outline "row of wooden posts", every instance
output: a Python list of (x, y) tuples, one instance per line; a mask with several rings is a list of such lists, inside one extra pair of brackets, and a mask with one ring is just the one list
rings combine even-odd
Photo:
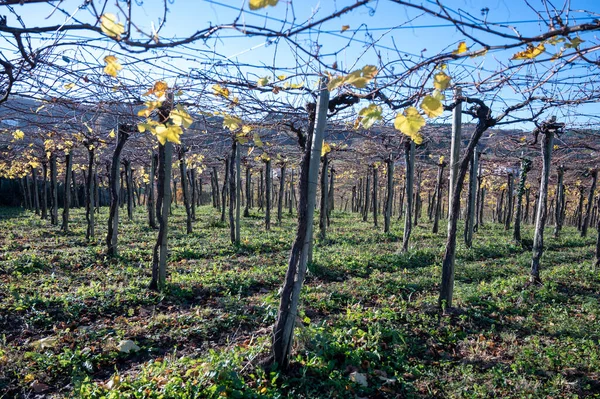
[[(399, 180), (394, 178), (394, 164), (391, 157), (385, 160), (387, 180), (386, 186), (378, 184), (379, 167), (372, 165), (366, 175), (357, 179), (350, 192), (344, 191), (337, 197), (345, 210), (361, 214), (365, 222), (371, 214), (374, 226), (378, 228), (378, 215), (384, 215), (384, 232), (390, 232), (391, 217), (396, 216), (399, 221), (407, 214), (415, 227), (422, 217), (423, 203), (427, 203), (426, 218), (433, 223), (432, 232), (438, 233), (440, 215), (447, 214), (447, 197), (444, 191), (444, 171), (446, 163), (439, 164), (435, 188), (428, 190), (424, 200), (421, 190), (421, 170), (417, 171), (413, 185), (412, 200), (405, 203), (409, 176)], [(17, 180), (21, 194), (23, 206), (46, 218), (50, 215), (52, 224), (58, 224), (58, 208), (62, 204), (63, 214), (63, 229), (68, 229), (68, 208), (86, 206), (89, 180), (83, 171), (82, 184), (77, 184), (74, 173), (65, 173), (65, 182), (58, 182), (55, 174), (57, 157), (51, 156), (48, 163), (43, 162), (41, 180), (36, 168), (31, 167), (31, 174)], [(253, 178), (252, 168), (247, 166), (245, 172), (245, 185), (239, 189), (245, 218), (255, 206), (266, 213), (265, 226), (270, 229), (270, 211), (277, 203), (277, 223), (281, 223), (283, 210), (293, 213), (297, 206), (297, 196), (294, 187), (294, 169), (290, 169), (290, 177), (286, 179), (286, 163), (280, 163), (278, 188), (272, 184), (271, 161), (267, 159), (256, 175), (257, 181)], [(196, 169), (185, 170), (185, 159), (182, 153), (179, 165), (184, 167), (183, 174), (178, 176), (173, 171), (172, 190), (177, 194), (179, 186), (184, 204), (191, 212), (187, 231), (191, 233), (191, 221), (196, 220), (196, 207), (211, 200), (213, 206), (221, 211), (221, 221), (226, 222), (226, 210), (230, 200), (229, 156), (225, 162), (225, 176), (221, 184), (217, 166), (213, 166), (209, 172), (210, 191), (204, 191), (202, 179), (198, 178)], [(563, 224), (573, 225), (585, 235), (590, 225), (594, 225), (598, 217), (598, 199), (594, 199), (592, 195), (597, 178), (597, 170), (590, 173), (591, 187), (578, 186), (578, 204), (573, 213), (568, 215), (563, 177), (565, 168), (561, 165), (557, 169), (557, 181), (555, 196), (551, 198), (547, 211), (548, 223), (555, 226), (553, 235), (558, 236)], [(512, 221), (516, 224), (533, 222), (532, 204), (538, 203), (538, 192), (533, 197), (531, 187), (525, 187), (525, 178), (519, 180), (515, 189), (515, 176), (508, 172), (506, 187), (498, 191), (495, 207), (488, 212), (494, 223), (504, 223), (506, 231), (510, 229)], [(150, 184), (139, 184), (134, 181), (131, 162), (124, 159), (119, 175), (119, 204), (122, 209), (126, 204), (128, 218), (132, 219), (134, 206), (148, 205), (148, 198), (153, 196)], [(334, 192), (335, 172), (327, 154), (321, 160), (321, 216), (319, 220), (320, 238), (326, 238), (326, 229), (331, 223), (331, 214), (336, 202)], [(484, 223), (486, 188), (481, 185), (481, 164), (474, 180), (476, 192), (474, 206), (469, 192), (461, 217), (466, 220), (471, 213), (468, 207), (475, 206), (473, 230)], [(109, 191), (101, 186), (97, 169), (93, 168), (91, 183), (93, 194), (90, 198), (97, 213), (99, 208), (110, 204)], [(148, 207), (150, 227), (157, 227), (152, 207)], [(520, 168), (526, 173), (531, 169), (531, 161), (525, 158)], [(65, 155), (65, 171), (69, 172), (71, 154)], [(464, 237), (468, 246), (472, 240), (472, 235), (467, 231)], [(172, 204), (178, 206), (178, 194), (172, 196)], [(156, 167), (157, 155), (154, 155), (152, 170)], [(409, 159), (408, 173), (413, 169)], [(66, 181), (67, 175), (71, 177), (71, 182)], [(516, 239), (520, 240), (518, 227)], [(270, 196), (265, 195), (267, 186)], [(91, 225), (90, 237), (94, 236)]]

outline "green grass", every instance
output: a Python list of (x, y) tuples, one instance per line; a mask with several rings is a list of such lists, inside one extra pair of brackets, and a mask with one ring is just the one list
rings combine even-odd
[[(176, 207), (170, 224), (168, 286), (164, 293), (149, 292), (151, 249), (157, 233), (147, 227), (143, 206), (137, 208), (132, 222), (122, 210), (118, 259), (104, 256), (107, 212), (104, 208), (98, 218), (96, 242), (86, 243), (83, 210), (72, 210), (72, 231), (66, 235), (31, 213), (16, 209), (0, 208), (0, 398), (32, 397), (36, 388), (49, 397), (116, 398), (190, 398), (194, 397), (303, 398), (364, 397), (377, 398), (550, 398), (600, 397), (600, 275), (591, 271), (594, 237), (583, 239), (569, 226), (557, 241), (548, 232), (542, 261), (543, 286), (526, 288), (531, 253), (512, 242), (510, 232), (490, 222), (477, 232), (471, 250), (458, 243), (455, 296), (456, 312), (440, 317), (436, 309), (445, 236), (430, 234), (430, 224), (424, 221), (414, 230), (409, 253), (399, 255), (403, 225), (395, 220), (390, 235), (350, 214), (334, 212), (327, 242), (317, 242), (302, 295), (292, 362), (288, 374), (259, 367), (269, 353), (272, 326), (276, 318), (279, 288), (284, 276), (296, 220), (286, 214), (282, 225), (266, 232), (259, 214), (243, 220), (240, 247), (230, 245), (228, 227), (218, 222), (218, 212), (209, 206), (199, 208), (193, 234), (185, 235), (184, 208)], [(142, 350), (128, 354), (119, 352), (115, 346), (123, 339), (133, 340)], [(367, 387), (349, 378), (355, 372), (367, 377)], [(531, 240), (531, 226), (525, 225), (523, 237)], [(36, 342), (49, 336), (50, 344), (41, 346)]]

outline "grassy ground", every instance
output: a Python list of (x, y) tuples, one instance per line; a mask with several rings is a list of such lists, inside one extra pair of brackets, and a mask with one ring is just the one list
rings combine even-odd
[[(328, 242), (316, 244), (314, 261), (303, 291), (291, 369), (287, 375), (255, 366), (269, 351), (270, 329), (276, 318), (279, 287), (285, 272), (288, 253), (295, 231), (295, 219), (286, 215), (283, 225), (265, 233), (260, 214), (243, 220), (241, 247), (230, 246), (228, 228), (218, 222), (216, 210), (202, 206), (192, 235), (185, 235), (184, 210), (175, 208), (170, 233), (169, 287), (164, 294), (149, 292), (150, 254), (157, 233), (146, 227), (144, 209), (137, 208), (134, 221), (122, 220), (119, 259), (107, 259), (104, 254), (107, 209), (100, 214), (96, 242), (86, 243), (84, 213), (74, 210), (71, 234), (65, 234), (26, 211), (0, 208), (0, 397), (167, 398), (215, 397), (374, 398), (547, 398), (600, 397), (600, 275), (591, 272), (593, 238), (582, 239), (569, 227), (558, 241), (548, 233), (542, 271), (543, 287), (525, 288), (531, 252), (511, 243), (511, 234), (498, 225), (487, 224), (476, 235), (473, 249), (458, 247), (455, 300), (458, 311), (440, 318), (435, 310), (445, 234), (431, 235), (428, 222), (415, 229), (409, 254), (398, 254), (402, 225), (396, 221), (389, 236), (353, 215), (334, 212)], [(121, 340), (132, 340), (142, 349), (125, 354), (117, 349)], [(524, 237), (531, 240), (531, 226), (524, 226)]]

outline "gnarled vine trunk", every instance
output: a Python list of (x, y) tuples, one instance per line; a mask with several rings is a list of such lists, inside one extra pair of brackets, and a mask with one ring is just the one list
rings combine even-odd
[(439, 220), (441, 216), (442, 195), (443, 173), (446, 164), (447, 163), (443, 162), (438, 163), (438, 168), (436, 181), (435, 196), (435, 202), (434, 219), (432, 229), (432, 233), (437, 234), (439, 229)]
[(196, 206), (198, 199), (198, 188), (197, 190), (198, 182), (196, 176), (196, 170), (193, 166), (187, 173), (189, 178), (188, 181), (189, 185), (191, 188), (191, 196), (190, 200), (191, 210), (191, 215), (192, 221), (196, 221)]
[(563, 182), (565, 169), (563, 165), (558, 165), (557, 177), (556, 199), (555, 214), (555, 219), (554, 238), (558, 238), (562, 229), (563, 220), (562, 219), (563, 215), (564, 199), (564, 186)]
[(522, 208), (522, 203), (523, 195), (525, 191), (525, 187), (527, 175), (531, 168), (531, 160), (522, 157), (517, 192), (516, 209), (514, 231), (513, 238), (517, 243), (521, 243), (521, 230)]
[(307, 264), (309, 243), (312, 239), (313, 216), (316, 199), (316, 188), (318, 177), (319, 163), (326, 121), (329, 98), (329, 93), (321, 82), (321, 90), (318, 102), (316, 119), (314, 109), (309, 108), (309, 129), (306, 139), (300, 174), (298, 221), (298, 230), (291, 251), (281, 296), (281, 300), (276, 321), (273, 332), (273, 347), (274, 361), (283, 368), (287, 368), (292, 345), (294, 328), (301, 288), (304, 280)]
[(376, 165), (372, 165), (373, 171), (373, 219), (374, 227), (377, 228), (378, 226), (378, 184), (379, 186), (378, 179), (378, 169)]
[(240, 223), (241, 209), (241, 173), (240, 144), (236, 145), (235, 160), (235, 173), (236, 187), (235, 198), (236, 202), (235, 217), (235, 241), (238, 246), (241, 240), (241, 227)]
[(598, 174), (598, 170), (595, 169), (590, 172), (592, 179), (588, 196), (588, 201), (586, 206), (585, 215), (582, 224), (581, 232), (580, 236), (584, 238), (587, 234), (588, 227), (590, 223), (591, 212), (594, 199), (594, 194), (596, 186)]
[(133, 220), (134, 197), (134, 193), (132, 177), (132, 173), (131, 162), (128, 160), (124, 160), (123, 162), (125, 173), (125, 180), (127, 200), (127, 212), (129, 220)]
[(466, 174), (469, 167), (470, 160), (483, 133), (496, 122), (490, 118), (490, 109), (480, 104), (478, 112), (478, 122), (467, 146), (466, 152), (460, 162), (455, 182), (455, 186), (450, 190), (452, 194), (449, 207), (448, 232), (445, 251), (442, 266), (442, 279), (438, 304), (441, 309), (452, 307), (452, 303), (454, 284), (454, 273), (456, 246), (456, 240), (457, 226), (460, 210), (460, 198), (463, 185)]
[(62, 224), (61, 228), (64, 232), (68, 232), (69, 228), (69, 213), (71, 201), (71, 193), (72, 171), (72, 151), (68, 151), (70, 152), (66, 155), (65, 175), (64, 192), (64, 198), (62, 218)]
[(319, 237), (322, 241), (326, 239), (327, 222), (326, 220), (327, 216), (328, 200), (328, 162), (328, 154), (325, 154), (321, 159), (321, 177), (320, 181), (321, 185), (320, 211), (319, 220)]
[(548, 185), (551, 163), (551, 157), (553, 146), (554, 131), (550, 130), (542, 130), (541, 150), (543, 161), (540, 183), (538, 203), (536, 213), (536, 219), (533, 246), (533, 251), (530, 276), (530, 282), (537, 284), (541, 283), (540, 272), (540, 261), (543, 251), (543, 241), (544, 231), (547, 213), (546, 212), (546, 207), (548, 192)]
[(42, 163), (43, 182), (42, 187), (42, 208), (41, 219), (47, 219), (48, 215), (48, 163), (45, 159)]
[(283, 205), (284, 194), (285, 188), (285, 180), (286, 168), (285, 164), (282, 164), (280, 168), (280, 179), (278, 202), (277, 219), (278, 225), (281, 225), (282, 221)]
[(230, 158), (227, 156), (225, 160), (225, 173), (222, 191), (221, 192), (221, 202), (222, 200), (221, 209), (221, 222), (225, 223), (226, 215), (226, 207), (227, 199), (228, 187), (230, 176), (229, 177), (230, 165)]
[(405, 156), (406, 171), (405, 176), (405, 188), (406, 208), (402, 248), (402, 252), (408, 252), (409, 241), (412, 228), (413, 206), (413, 188), (414, 166), (414, 160), (415, 144), (411, 139), (404, 142)]
[(364, 197), (363, 216), (363, 221), (366, 222), (368, 217), (368, 215), (370, 208), (370, 174), (371, 173), (367, 172), (365, 187), (364, 193), (365, 193)]
[(386, 188), (387, 194), (385, 210), (384, 219), (384, 232), (389, 234), (390, 230), (390, 223), (392, 214), (393, 202), (394, 186), (393, 182), (394, 168), (394, 164), (393, 159), (391, 154), (385, 161), (387, 169), (386, 171), (387, 175), (387, 183)]
[(507, 179), (507, 189), (506, 206), (506, 210), (504, 224), (504, 228), (507, 232), (510, 228), (512, 219), (513, 199), (513, 174), (508, 172)]
[(271, 224), (271, 215), (272, 183), (271, 160), (269, 159), (265, 161), (265, 195), (266, 199), (265, 204), (265, 226), (266, 230), (270, 230)]
[(37, 174), (37, 170), (35, 167), (31, 166), (32, 182), (33, 189), (32, 191), (35, 214), (38, 215), (40, 214), (40, 207), (39, 188)]
[(186, 163), (185, 156), (186, 149), (184, 144), (181, 144), (179, 148), (178, 155), (180, 170), (182, 191), (185, 210), (186, 212), (186, 233), (191, 234), (193, 230), (192, 227), (192, 215), (191, 202), (188, 183), (187, 178), (187, 167)]
[(474, 231), (475, 213), (475, 199), (477, 188), (478, 153), (477, 151), (474, 151), (470, 161), (469, 182), (469, 186), (467, 202), (467, 206), (464, 235), (466, 248), (472, 248), (472, 243)]
[[(600, 213), (597, 217), (596, 225), (597, 231), (597, 236), (595, 254), (595, 260), (593, 270), (595, 273), (599, 268), (600, 270)], [(600, 195), (597, 200), (597, 211), (600, 212)]]
[(230, 240), (232, 244), (236, 244), (236, 226), (235, 211), (237, 199), (236, 197), (237, 191), (236, 161), (237, 155), (237, 150), (238, 144), (234, 137), (232, 140), (231, 152), (231, 156), (229, 164), (229, 218), (230, 236)]
[(149, 177), (149, 181), (147, 187), (146, 202), (148, 213), (148, 219), (149, 227), (153, 228), (157, 228), (156, 221), (156, 215), (155, 192), (155, 180), (156, 172), (158, 161), (158, 154), (152, 153), (151, 158), (151, 163)]
[(159, 228), (157, 240), (153, 250), (152, 276), (149, 288), (153, 290), (164, 290), (166, 283), (166, 268), (168, 236), (168, 218), (171, 199), (170, 179), (172, 168), (172, 143), (167, 141), (164, 145), (160, 144), (158, 149), (157, 192), (157, 216), (159, 224)]
[(117, 247), (118, 237), (119, 209), (120, 195), (119, 179), (120, 173), (120, 155), (129, 136), (130, 131), (129, 126), (121, 125), (118, 129), (118, 136), (110, 167), (110, 174), (109, 183), (111, 196), (110, 201), (107, 238), (106, 237), (107, 253), (110, 256), (118, 256), (118, 251)]
[(86, 198), (85, 202), (86, 208), (86, 219), (87, 223), (86, 238), (88, 240), (93, 239), (95, 236), (94, 206), (94, 195), (95, 191), (94, 188), (95, 186), (93, 177), (94, 169), (94, 148), (92, 147), (88, 149), (88, 164), (87, 177)]
[(249, 217), (250, 215), (249, 210), (251, 206), (252, 200), (251, 178), (251, 170), (250, 166), (246, 166), (245, 177), (246, 198), (244, 211), (243, 216), (245, 217)]
[(57, 157), (55, 153), (50, 154), (50, 162), (51, 196), (51, 209), (50, 213), (51, 219), (51, 225), (58, 225), (58, 197), (57, 174)]

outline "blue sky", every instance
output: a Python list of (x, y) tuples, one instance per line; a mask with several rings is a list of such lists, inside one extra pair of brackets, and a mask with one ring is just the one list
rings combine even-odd
[[(355, 39), (350, 48), (337, 56), (324, 57), (325, 61), (351, 64), (362, 50), (363, 42), (386, 35), (378, 44), (379, 51), (393, 53), (394, 46), (409, 54), (431, 56), (452, 47), (465, 38), (462, 34), (445, 22), (433, 17), (421, 16), (417, 12), (384, 0), (378, 0), (368, 7), (363, 7), (319, 26), (320, 36), (313, 30), (300, 34), (297, 41), (307, 46), (309, 42), (318, 42), (322, 46), (321, 53), (330, 53), (343, 47), (356, 30)], [(167, 23), (161, 33), (162, 37), (185, 37), (197, 30), (212, 25), (230, 23), (239, 15), (239, 23), (262, 25), (275, 29), (292, 26), (292, 9), (298, 25), (312, 18), (316, 20), (355, 2), (353, 0), (345, 1), (324, 0), (320, 1), (308, 0), (280, 1), (277, 6), (251, 12), (244, 1), (218, 0), (175, 0), (168, 6)], [(537, 22), (538, 17), (522, 0), (447, 0), (442, 3), (455, 15), (482, 17), (481, 10), (488, 7), (487, 20), (495, 22), (508, 22), (524, 35), (537, 33), (548, 30)], [(223, 38), (218, 41), (210, 40), (207, 45), (224, 55), (244, 62), (264, 59), (266, 64), (272, 64), (272, 51), (262, 37), (247, 37), (235, 31), (227, 31), (219, 35)], [(66, 16), (53, 10), (51, 4), (39, 4), (14, 7), (28, 26), (39, 26), (64, 23)], [(142, 30), (150, 33), (152, 24), (157, 25), (162, 15), (162, 1), (143, 1), (141, 6), (134, 5), (133, 19)], [(87, 9), (77, 10), (81, 0), (66, 0), (61, 3), (62, 8), (84, 22), (93, 22)], [(600, 3), (596, 0), (573, 0), (570, 8), (591, 10), (600, 13)], [(277, 60), (282, 66), (287, 64), (289, 54), (277, 54)], [(11, 13), (2, 13), (8, 15), (10, 25), (19, 26), (15, 18)], [(434, 1), (421, 1), (424, 6), (436, 8)], [(350, 29), (340, 34), (343, 25), (349, 25)], [(113, 6), (106, 10), (113, 12), (119, 11)], [(534, 0), (530, 3), (540, 5), (539, 1)], [(197, 42), (196, 47), (206, 47)], [(288, 20), (284, 25), (281, 20)]]
[[(327, 65), (337, 64), (348, 71), (367, 64), (376, 64), (379, 55), (385, 63), (407, 55), (413, 58), (420, 56), (429, 57), (455, 48), (466, 37), (447, 23), (384, 0), (379, 0), (319, 26), (315, 29), (301, 33), (294, 38), (300, 45), (313, 53), (319, 52), (321, 61)], [(196, 31), (212, 25), (227, 24), (239, 17), (238, 22), (277, 30), (293, 28), (294, 24), (303, 24), (309, 20), (317, 20), (355, 2), (349, 1), (280, 0), (277, 6), (251, 12), (244, 1), (212, 0), (175, 0), (169, 7), (166, 25), (159, 35), (164, 38), (185, 37)], [(150, 53), (182, 70), (211, 67), (199, 62), (208, 52), (214, 51), (224, 58), (240, 64), (265, 65), (284, 69), (283, 73), (293, 73), (295, 66), (298, 73), (322, 73), (324, 68), (311, 60), (307, 55), (301, 54), (304, 62), (297, 62), (294, 55), (295, 47), (281, 40), (276, 44), (262, 37), (249, 37), (240, 32), (229, 30), (222, 32), (215, 38), (173, 51)], [(547, 31), (547, 27), (540, 23), (537, 14), (522, 0), (454, 0), (442, 2), (453, 16), (482, 18), (482, 9), (487, 9), (486, 21), (508, 24), (524, 36)], [(39, 26), (64, 23), (66, 16), (46, 4), (14, 6), (15, 11), (21, 15), (27, 26)], [(163, 2), (146, 0), (140, 6), (134, 5), (133, 20), (142, 31), (149, 32), (161, 22)], [(476, 72), (496, 69), (499, 62), (507, 62), (514, 50), (490, 53), (484, 58), (462, 60), (468, 71)], [(63, 10), (84, 22), (94, 22), (88, 10), (78, 8), (82, 1), (66, 0), (60, 4)], [(600, 14), (600, 2), (596, 0), (572, 0), (570, 8), (593, 11)], [(241, 69), (250, 80), (267, 74), (264, 70), (247, 66)], [(116, 49), (115, 44), (105, 40), (99, 44), (107, 48), (106, 54), (99, 50), (91, 52), (99, 59)], [(35, 48), (56, 38), (47, 34), (39, 41), (32, 41)], [(590, 15), (571, 13), (580, 22), (590, 22)], [(63, 49), (62, 53), (75, 59), (81, 55), (74, 50)], [(12, 48), (10, 43), (0, 41), (3, 53), (8, 54)], [(476, 34), (493, 45), (506, 42)], [(531, 4), (540, 12), (545, 12), (539, 0), (531, 0)], [(8, 25), (17, 26), (17, 20), (8, 12)], [(435, 1), (422, 0), (421, 4), (436, 9)], [(60, 40), (87, 35), (77, 31)], [(465, 39), (472, 49), (479, 48), (471, 40)], [(109, 12), (117, 12), (115, 5), (107, 7)], [(508, 90), (502, 93), (508, 100), (511, 94)], [(366, 45), (374, 40), (378, 43), (373, 47)], [(343, 25), (349, 25), (348, 30), (341, 32)], [(202, 57), (198, 50), (206, 52)], [(448, 70), (453, 74), (453, 65)]]

